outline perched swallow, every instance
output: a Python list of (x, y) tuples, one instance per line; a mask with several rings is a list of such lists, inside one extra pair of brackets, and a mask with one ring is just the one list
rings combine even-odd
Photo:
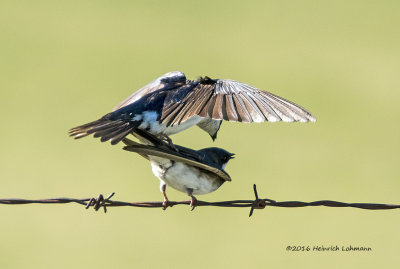
[(149, 132), (154, 135), (167, 139), (172, 144), (168, 136), (182, 131), (192, 126), (196, 125), (208, 133), (214, 141), (217, 137), (217, 133), (223, 120), (248, 123), (252, 122), (277, 121), (291, 122), (296, 121), (302, 122), (315, 121), (314, 117), (308, 111), (294, 103), (266, 91), (260, 90), (254, 87), (237, 81), (225, 79), (212, 79), (208, 77), (204, 77), (197, 80), (187, 80), (183, 72), (175, 71), (163, 75), (134, 93), (115, 108), (113, 112), (107, 114), (97, 120), (71, 129), (69, 134), (77, 139), (92, 134), (96, 137), (100, 137), (102, 142), (110, 140), (112, 144), (116, 144), (129, 134), (139, 129)]
[(126, 138), (121, 140), (127, 145), (123, 148), (128, 151), (135, 152), (139, 154), (150, 161), (153, 173), (160, 181), (160, 189), (164, 197), (163, 205), (165, 210), (167, 206), (168, 200), (166, 193), (166, 187), (169, 186), (177, 190), (188, 194), (191, 198), (191, 205), (193, 209), (196, 199), (194, 195), (201, 194), (206, 194), (216, 190), (226, 181), (231, 181), (230, 177), (224, 170), (229, 160), (233, 159), (235, 154), (230, 153), (223, 149), (214, 147), (195, 150), (176, 145), (178, 152), (168, 144), (152, 135), (146, 132), (139, 130), (135, 135), (143, 144), (137, 143)]

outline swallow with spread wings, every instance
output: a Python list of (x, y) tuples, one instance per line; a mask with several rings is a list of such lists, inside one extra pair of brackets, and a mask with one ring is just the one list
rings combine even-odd
[(162, 76), (135, 92), (120, 104), (111, 112), (97, 120), (71, 129), (69, 134), (77, 139), (93, 134), (94, 137), (99, 137), (102, 142), (110, 140), (112, 144), (116, 144), (128, 135), (138, 129), (143, 130), (166, 140), (173, 145), (169, 136), (196, 125), (205, 131), (215, 140), (220, 127), (223, 120), (248, 123), (269, 121), (274, 122), (280, 121), (289, 122), (315, 122), (315, 118), (307, 110), (292, 102), (268, 92), (260, 90), (252, 86), (237, 81), (226, 79), (212, 79), (208, 77), (203, 77), (196, 80), (188, 80), (183, 72), (173, 71)]

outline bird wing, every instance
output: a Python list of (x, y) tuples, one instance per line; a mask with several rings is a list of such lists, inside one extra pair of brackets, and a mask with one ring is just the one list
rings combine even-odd
[(167, 73), (151, 82), (143, 87), (136, 91), (124, 100), (118, 105), (114, 107), (113, 111), (117, 110), (130, 104), (136, 101), (146, 95), (159, 90), (166, 89), (170, 89), (182, 85), (186, 83), (186, 79), (185, 74), (179, 71), (173, 71), (168, 73)]
[(179, 153), (172, 150), (163, 149), (151, 146), (139, 144), (140, 143), (135, 143), (124, 147), (123, 149), (128, 151), (135, 152), (148, 159), (149, 158), (145, 156), (152, 156), (159, 157), (183, 163), (192, 166), (205, 170), (214, 174), (218, 176), (226, 181), (231, 181), (230, 176), (224, 171), (215, 167), (206, 164), (195, 160), (191, 157), (184, 154)]
[[(138, 143), (127, 138), (123, 138), (125, 139), (122, 139), (122, 141), (127, 147), (131, 147), (143, 145), (139, 143)], [(148, 155), (144, 154), (138, 153), (139, 155), (148, 160), (149, 160), (149, 159)]]
[[(295, 121), (306, 122), (315, 120), (311, 113), (297, 104), (275, 95), (269, 92), (260, 90), (254, 87), (237, 81), (225, 79), (212, 80), (206, 77), (205, 83), (201, 81), (182, 98), (174, 98), (174, 96), (169, 96), (169, 100), (175, 100), (171, 102), (166, 101), (162, 113), (161, 122), (169, 126), (178, 125), (195, 116), (199, 116), (204, 118), (209, 117), (215, 120), (223, 120), (248, 123), (269, 121), (273, 122), (280, 121), (291, 122)], [(180, 90), (171, 91), (171, 95), (183, 95)]]

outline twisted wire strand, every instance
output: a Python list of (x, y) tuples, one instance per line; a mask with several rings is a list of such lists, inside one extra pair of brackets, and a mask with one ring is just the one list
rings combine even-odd
[[(197, 200), (194, 207), (204, 206), (223, 207), (233, 207), (242, 208), (249, 207), (250, 211), (249, 216), (252, 216), (254, 209), (263, 209), (267, 207), (279, 207), (294, 208), (314, 206), (337, 207), (347, 207), (371, 210), (381, 210), (396, 209), (400, 208), (400, 205), (392, 204), (364, 203), (348, 203), (330, 200), (322, 200), (310, 202), (294, 201), (282, 201), (278, 202), (269, 198), (259, 199), (256, 186), (254, 183), (253, 187), (255, 198), (254, 200), (235, 200), (225, 201), (209, 202)], [(68, 198), (59, 198), (39, 199), (35, 200), (11, 198), (0, 199), (0, 204), (10, 205), (33, 204), (60, 204), (75, 203), (86, 206), (86, 209), (93, 207), (96, 211), (102, 208), (107, 212), (107, 207), (124, 207), (161, 208), (166, 206), (161, 202), (154, 201), (148, 202), (128, 202), (109, 200), (113, 197), (114, 193), (105, 198), (101, 194), (96, 198), (86, 198), (82, 199)], [(190, 205), (191, 201), (168, 201), (166, 207), (172, 207), (178, 205)]]

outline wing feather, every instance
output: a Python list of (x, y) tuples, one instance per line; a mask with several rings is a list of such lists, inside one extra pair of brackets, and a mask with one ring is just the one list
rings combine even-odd
[(180, 103), (178, 103), (174, 110), (173, 110), (168, 114), (167, 115), (162, 121), (166, 123), (168, 125), (166, 126), (171, 126), (174, 122), (175, 118), (183, 108), (184, 106), (184, 104)]
[(200, 111), (199, 116), (201, 117), (205, 117), (209, 116), (212, 111), (216, 100), (214, 95), (212, 95), (208, 100), (206, 104), (204, 106), (202, 110)]
[(194, 114), (199, 115), (202, 110), (212, 96), (213, 92), (213, 89), (209, 87), (207, 86), (209, 85), (204, 85), (200, 87), (202, 95), (202, 96), (199, 97), (199, 100), (196, 100), (196, 103), (199, 103), (193, 111)]
[(195, 99), (196, 100), (194, 96), (195, 94), (195, 92), (191, 92), (191, 95), (190, 100), (187, 105), (184, 106), (184, 107), (177, 116), (172, 125), (176, 124), (180, 124), (184, 119), (185, 117), (188, 118), (190, 117), (190, 111), (195, 103)]
[(203, 102), (207, 102), (204, 100), (207, 98), (207, 94), (208, 94), (204, 88), (204, 87), (201, 88), (197, 90), (196, 90), (191, 101), (191, 105), (189, 106), (188, 111), (181, 120), (180, 123), (185, 121), (190, 118), (197, 115), (197, 110), (201, 107)]
[[(183, 123), (195, 115), (204, 118), (208, 117), (214, 120), (226, 120), (230, 121), (247, 122), (282, 121), (289, 122), (298, 121), (302, 122), (315, 121), (315, 118), (304, 108), (292, 102), (268, 92), (260, 90), (256, 88), (246, 84), (232, 80), (212, 80), (202, 81), (201, 78), (197, 85), (193, 86), (193, 89), (184, 96), (179, 95), (179, 102), (168, 105), (163, 110), (162, 123), (166, 123), (169, 126)], [(178, 90), (176, 94), (183, 94)]]
[(246, 107), (246, 109), (249, 113), (251, 116), (253, 122), (262, 122), (266, 119), (263, 114), (260, 110), (257, 105), (254, 101), (249, 94), (245, 93), (241, 93), (240, 96), (242, 100)]
[(251, 116), (249, 114), (242, 100), (239, 96), (238, 94), (233, 94), (233, 99), (235, 103), (236, 109), (238, 113), (240, 122), (244, 122), (248, 123), (252, 122)]
[(217, 94), (215, 97), (215, 101), (214, 105), (212, 109), (212, 118), (215, 119), (223, 119), (223, 111), (222, 113), (223, 107), (223, 95), (221, 94)]
[[(233, 101), (232, 95), (225, 95), (225, 106), (226, 104), (225, 111), (224, 120), (233, 121), (239, 121), (239, 119), (238, 115), (236, 111), (235, 105)], [(226, 118), (225, 116), (226, 114)]]
[(264, 116), (266, 120), (271, 122), (275, 122), (280, 120), (280, 118), (276, 113), (271, 107), (271, 106), (266, 103), (258, 96), (252, 93), (248, 94), (250, 95), (252, 99), (260, 110)]
[(141, 154), (139, 155), (152, 156), (159, 157), (175, 161), (180, 162), (203, 169), (214, 174), (227, 181), (231, 181), (230, 177), (227, 173), (222, 170), (191, 159), (185, 156), (175, 152), (154, 147), (145, 145), (133, 145), (124, 147), (124, 150), (135, 152)]

